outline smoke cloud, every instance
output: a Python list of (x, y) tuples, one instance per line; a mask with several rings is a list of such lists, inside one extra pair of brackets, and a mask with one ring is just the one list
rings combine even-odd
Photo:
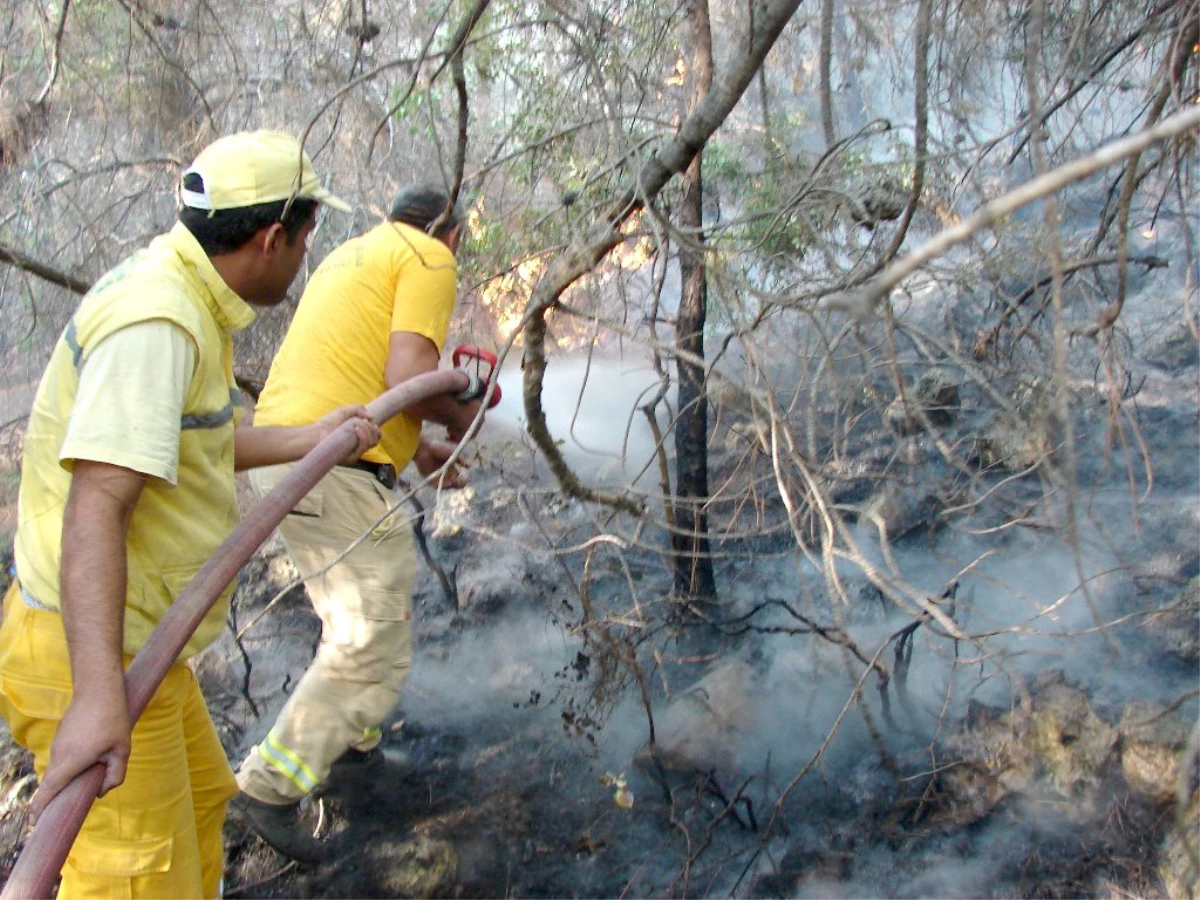
[[(556, 357), (548, 361), (542, 403), (547, 426), (573, 470), (588, 483), (606, 486), (634, 485), (645, 490), (657, 485), (656, 441), (646, 416), (640, 407), (653, 400), (661, 382), (646, 357), (596, 354)], [(518, 366), (509, 365), (498, 375), (503, 394), (501, 402), (487, 414), (488, 442), (516, 439), (523, 435), (525, 418), (522, 396), (522, 376)], [(657, 417), (661, 429), (665, 427), (670, 417), (660, 408)]]

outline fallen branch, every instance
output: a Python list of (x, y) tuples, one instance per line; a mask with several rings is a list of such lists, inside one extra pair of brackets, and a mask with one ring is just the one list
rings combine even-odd
[[(1032, 286), (1026, 288), (1014, 300), (1007, 302), (1004, 310), (993, 325), (979, 334), (972, 351), (973, 358), (982, 359), (996, 342), (1003, 328), (1018, 311), (1020, 307), (1040, 290), (1049, 286), (1053, 280), (1053, 276), (1045, 276)], [(1064, 279), (1084, 269), (1123, 263), (1117, 254), (1101, 258), (1080, 260), (1064, 265), (1061, 274)], [(1168, 266), (1167, 261), (1155, 255), (1140, 255), (1126, 258), (1125, 262), (1144, 265), (1147, 271)]]

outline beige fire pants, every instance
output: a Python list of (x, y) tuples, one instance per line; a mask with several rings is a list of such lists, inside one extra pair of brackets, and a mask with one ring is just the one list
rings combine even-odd
[[(380, 724), (395, 705), (411, 663), (410, 598), (416, 567), (411, 529), (400, 513), (384, 518), (396, 496), (365, 471), (338, 466), (322, 479), (278, 527), (288, 553), (305, 580), (308, 595), (324, 626), (316, 656), (265, 738), (242, 762), (237, 777), (240, 789), (263, 802), (280, 804), (295, 802), (325, 780), (334, 761), (349, 748), (368, 750), (380, 743)], [(251, 471), (250, 482), (260, 499), (292, 468), (285, 464)], [(346, 549), (363, 534), (368, 536), (346, 554)]]

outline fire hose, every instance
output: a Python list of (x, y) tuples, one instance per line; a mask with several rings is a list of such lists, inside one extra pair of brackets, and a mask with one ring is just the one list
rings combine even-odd
[[(247, 515), (204, 564), (172, 604), (125, 673), (126, 693), (131, 722), (138, 719), (189, 639), (228, 584), (294, 506), (357, 445), (350, 420), (320, 441)], [(98, 762), (74, 778), (46, 807), (29, 835), (3, 889), (0, 898), (51, 898), (58, 874), (102, 784), (106, 767)], [(421, 374), (390, 389), (365, 406), (373, 420), (379, 425), (415, 403), (439, 394), (452, 394), (463, 400), (486, 397), (489, 408), (499, 401), (501, 386), (463, 368)], [(495, 365), (495, 356), (474, 346), (455, 350), (456, 367), (464, 355)]]

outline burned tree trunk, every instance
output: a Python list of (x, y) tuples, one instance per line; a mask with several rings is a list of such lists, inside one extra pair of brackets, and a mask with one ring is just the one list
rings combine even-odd
[[(679, 414), (675, 430), (676, 466), (675, 514), (677, 527), (672, 537), (674, 555), (676, 592), (684, 599), (712, 599), (716, 592), (707, 529), (706, 503), (708, 498), (707, 409), (704, 367), (692, 360), (703, 359), (707, 296), (706, 267), (704, 257), (702, 152), (697, 154), (681, 177), (682, 201), (678, 220), (683, 238), (681, 256), (682, 289), (676, 327)], [(690, 10), (692, 37), (690, 64), (691, 93), (688, 112), (695, 110), (708, 94), (712, 84), (712, 42), (707, 0), (693, 0)]]

